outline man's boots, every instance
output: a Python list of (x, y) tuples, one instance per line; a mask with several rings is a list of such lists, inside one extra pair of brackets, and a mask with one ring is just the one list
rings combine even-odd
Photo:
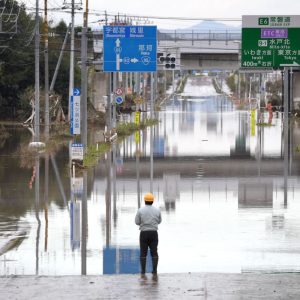
[(145, 274), (146, 272), (146, 257), (140, 257), (141, 270), (141, 274)]
[(157, 274), (157, 269), (158, 261), (158, 257), (152, 257), (152, 263), (153, 269), (152, 274)]

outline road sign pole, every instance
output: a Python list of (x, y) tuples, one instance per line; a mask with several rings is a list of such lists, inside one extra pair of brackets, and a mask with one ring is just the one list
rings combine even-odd
[(154, 103), (154, 89), (153, 78), (153, 74), (151, 71), (150, 75), (151, 85), (150, 89), (151, 87), (151, 97), (150, 102), (151, 100), (150, 105), (150, 118), (153, 119)]
[(107, 121), (107, 127), (109, 134), (111, 130), (111, 104), (113, 100), (112, 93), (112, 73), (109, 73), (109, 95), (107, 99), (107, 108), (108, 112)]
[(133, 89), (133, 83), (132, 85), (133, 81), (132, 74), (134, 73), (130, 72), (129, 75), (129, 87), (131, 91), (133, 91), (132, 87)]
[(172, 70), (172, 81), (173, 95), (173, 100), (175, 100), (175, 72), (176, 71)]
[(83, 145), (84, 149), (84, 153), (86, 151), (87, 147), (87, 28), (83, 26), (82, 30), (81, 47), (81, 110), (82, 114), (81, 119), (81, 141)]
[(287, 190), (288, 164), (288, 140), (289, 120), (288, 104), (289, 100), (289, 67), (284, 67), (284, 205), (286, 208), (287, 204)]
[(293, 99), (293, 69), (294, 68), (290, 67), (290, 73), (289, 88), (289, 94), (290, 98), (289, 105), (289, 111), (293, 111), (294, 102)]
[(128, 72), (126, 72), (125, 75), (125, 96), (128, 92)]
[[(148, 101), (147, 96), (147, 92), (146, 94), (147, 88), (147, 81), (148, 75), (145, 71), (143, 74), (143, 98), (145, 102), (145, 106), (147, 102)], [(146, 100), (147, 98), (147, 101)], [(141, 105), (142, 107), (142, 104)]]
[(109, 116), (108, 117), (109, 122), (108, 123), (108, 132), (110, 133), (113, 126), (112, 121), (112, 107), (114, 100), (114, 95), (115, 94), (111, 93), (109, 99), (110, 99), (108, 105), (108, 112)]
[(158, 82), (158, 74), (156, 71), (154, 74), (154, 99), (157, 99)]
[[(136, 89), (137, 97), (140, 98), (141, 90), (140, 86), (141, 78), (141, 73), (137, 72), (136, 75)], [(143, 105), (141, 104), (139, 104), (139, 101), (136, 105), (136, 111), (137, 109), (138, 111), (139, 105)]]
[[(112, 104), (113, 102), (113, 128), (117, 127), (116, 126), (116, 109), (115, 96), (114, 94), (114, 98)], [(117, 74), (115, 71), (113, 74), (113, 89), (115, 92), (116, 88)]]

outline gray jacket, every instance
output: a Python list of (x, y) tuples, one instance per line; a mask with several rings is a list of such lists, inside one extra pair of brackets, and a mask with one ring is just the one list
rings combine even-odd
[(157, 231), (158, 229), (158, 224), (160, 224), (162, 220), (160, 211), (158, 208), (154, 207), (151, 205), (145, 205), (144, 207), (140, 208), (137, 212), (135, 219), (135, 223), (140, 226), (139, 230), (144, 231)]

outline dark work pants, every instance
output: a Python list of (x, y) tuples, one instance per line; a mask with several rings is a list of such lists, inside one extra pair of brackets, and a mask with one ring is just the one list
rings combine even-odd
[(152, 257), (158, 257), (157, 249), (158, 243), (158, 235), (157, 231), (141, 231), (140, 234), (140, 257), (142, 258), (147, 256), (148, 247), (150, 248), (150, 252)]

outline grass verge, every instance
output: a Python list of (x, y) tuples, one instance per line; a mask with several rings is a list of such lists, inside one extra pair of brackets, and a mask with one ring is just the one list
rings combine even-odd
[(267, 123), (258, 123), (255, 125), (259, 126), (263, 126), (267, 127), (274, 126), (273, 124)]
[[(86, 168), (93, 167), (97, 162), (100, 156), (109, 151), (111, 147), (111, 143), (107, 142), (100, 142), (96, 144), (98, 145), (91, 145), (87, 147), (87, 151), (85, 155), (84, 154), (83, 167)], [(157, 125), (158, 121), (157, 119), (146, 119), (141, 121), (140, 125), (133, 123), (119, 123), (116, 129), (117, 135), (118, 135), (117, 142), (132, 134), (133, 133), (138, 130), (141, 130), (149, 126)]]

